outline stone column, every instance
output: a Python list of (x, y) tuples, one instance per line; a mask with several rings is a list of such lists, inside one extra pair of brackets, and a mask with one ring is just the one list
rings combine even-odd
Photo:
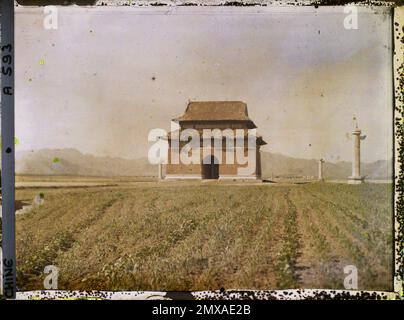
[(323, 181), (324, 180), (323, 175), (323, 165), (324, 161), (325, 160), (322, 159), (318, 160), (318, 179), (319, 181)]
[(352, 174), (349, 178), (349, 183), (354, 184), (358, 184), (362, 183), (364, 179), (365, 178), (361, 176), (360, 167), (360, 141), (365, 139), (367, 137), (365, 136), (361, 136), (361, 130), (357, 128), (352, 132), (353, 138), (353, 153), (352, 170)]

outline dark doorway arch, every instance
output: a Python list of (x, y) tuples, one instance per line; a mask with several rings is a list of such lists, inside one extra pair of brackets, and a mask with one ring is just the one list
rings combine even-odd
[(210, 155), (205, 158), (202, 164), (202, 178), (205, 179), (218, 179), (219, 177), (219, 163), (217, 159), (212, 155)]

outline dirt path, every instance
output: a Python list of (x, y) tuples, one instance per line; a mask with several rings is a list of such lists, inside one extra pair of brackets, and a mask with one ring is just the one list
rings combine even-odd
[(292, 195), (294, 200), (296, 201), (299, 232), (302, 235), (301, 244), (302, 242), (301, 253), (297, 262), (302, 288), (313, 288), (313, 286), (317, 288), (341, 288), (342, 282), (342, 273), (343, 263), (347, 258), (346, 252), (337, 243), (330, 233), (329, 229), (322, 219), (323, 215), (308, 205), (307, 200), (309, 196), (305, 190), (299, 189), (294, 189)]
[(290, 197), (291, 189), (287, 188), (283, 195), (283, 200), (285, 204), (285, 211), (283, 215), (283, 219), (281, 229), (281, 246), (276, 258), (275, 271), (277, 275), (277, 287), (282, 288), (298, 288), (300, 280), (298, 272), (297, 263), (300, 253), (300, 249), (301, 245), (300, 240), (301, 236), (299, 232), (296, 206)]

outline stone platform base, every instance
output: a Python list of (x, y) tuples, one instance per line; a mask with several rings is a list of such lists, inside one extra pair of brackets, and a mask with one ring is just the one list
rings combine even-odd
[(205, 183), (258, 183), (262, 183), (262, 179), (256, 176), (238, 176), (222, 175), (217, 179), (205, 179), (198, 175), (192, 174), (194, 175), (178, 175), (170, 174), (158, 181), (197, 181)]
[(364, 177), (349, 177), (348, 180), (348, 184), (360, 184), (364, 183)]

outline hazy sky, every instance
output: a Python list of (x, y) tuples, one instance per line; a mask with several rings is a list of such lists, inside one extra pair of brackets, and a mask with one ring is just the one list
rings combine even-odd
[(58, 30), (46, 30), (43, 26), (43, 8), (16, 8), (16, 135), (20, 141), (16, 151), (46, 148), (75, 148), (84, 153), (129, 158), (146, 157), (149, 145), (147, 138), (149, 130), (153, 128), (169, 129), (170, 120), (184, 112), (188, 100), (240, 100), (247, 103), (250, 117), (258, 127), (258, 131), (268, 143), (264, 150), (302, 158), (324, 158), (329, 161), (352, 160), (352, 141), (348, 133), (353, 129), (353, 116), (357, 117), (360, 127), (367, 136), (362, 145), (362, 160), (368, 162), (391, 157), (392, 123), (391, 55), (390, 16), (380, 8), (359, 10), (359, 30), (345, 30), (343, 8), (284, 8), (275, 10), (251, 8), (187, 8), (177, 9), (159, 8), (147, 9), (102, 7), (94, 8), (59, 7)]

